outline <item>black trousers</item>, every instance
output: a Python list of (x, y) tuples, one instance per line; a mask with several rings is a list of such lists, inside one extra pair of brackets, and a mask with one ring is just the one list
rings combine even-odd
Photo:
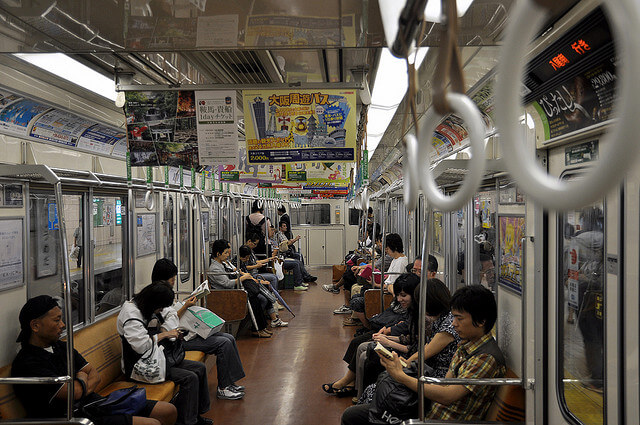
[(357, 349), (360, 344), (364, 342), (371, 341), (374, 333), (373, 331), (368, 331), (361, 335), (354, 337), (351, 341), (344, 355), (343, 360), (348, 364), (348, 368), (355, 373), (356, 367), (356, 361)]
[[(260, 299), (256, 296), (249, 296), (249, 302), (253, 311), (258, 329), (253, 329), (255, 331), (262, 330), (267, 327), (267, 323), (265, 317), (266, 312), (264, 310), (261, 304)], [(254, 327), (252, 320), (252, 328)]]
[(174, 402), (178, 413), (176, 425), (195, 425), (198, 419), (198, 415), (206, 413), (210, 407), (210, 402), (206, 366), (201, 362), (187, 360), (183, 360), (180, 364), (169, 369), (166, 376), (167, 380), (171, 380), (180, 387), (179, 392)]

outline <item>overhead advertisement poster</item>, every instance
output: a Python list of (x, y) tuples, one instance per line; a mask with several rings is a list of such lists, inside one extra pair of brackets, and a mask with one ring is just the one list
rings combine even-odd
[(235, 89), (228, 91), (199, 91), (195, 92), (197, 124), (197, 136), (200, 165), (215, 165), (236, 164), (238, 160), (238, 131), (236, 121), (237, 109)]
[(245, 125), (248, 162), (253, 164), (266, 163), (292, 163), (354, 161), (356, 142), (356, 97), (355, 90), (244, 90), (243, 99), (245, 115)]
[(126, 135), (123, 130), (97, 123), (92, 119), (88, 119), (63, 109), (52, 107), (42, 102), (24, 97), (0, 87), (0, 133), (51, 144), (55, 144), (80, 150), (124, 159), (125, 150), (115, 148), (126, 143)]
[[(283, 186), (292, 187), (298, 187), (306, 190), (341, 191), (348, 190), (349, 180), (352, 164), (336, 162), (338, 163), (289, 164), (286, 165), (286, 182)], [(304, 180), (301, 179), (304, 172)]]

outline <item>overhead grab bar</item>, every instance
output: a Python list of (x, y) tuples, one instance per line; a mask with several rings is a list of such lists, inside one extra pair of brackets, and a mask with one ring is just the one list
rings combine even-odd
[(640, 153), (640, 145), (637, 141), (637, 136), (640, 132), (640, 122), (637, 118), (637, 112), (640, 108), (640, 92), (636, 85), (635, 75), (640, 69), (640, 52), (637, 48), (635, 29), (640, 28), (640, 3), (636, 0), (609, 0), (601, 3), (612, 22), (617, 48), (617, 56), (621, 64), (620, 76), (616, 90), (620, 98), (614, 112), (619, 120), (600, 145), (602, 149), (600, 159), (594, 165), (592, 171), (580, 179), (564, 181), (549, 175), (536, 164), (532, 155), (526, 155), (519, 118), (523, 111), (519, 94), (521, 90), (521, 79), (527, 61), (522, 47), (528, 45), (548, 16), (548, 9), (540, 6), (553, 3), (541, 0), (520, 0), (515, 6), (507, 27), (498, 67), (496, 90), (496, 120), (500, 135), (506, 167), (524, 193), (549, 209), (566, 210), (588, 204), (602, 198), (611, 188), (618, 184), (635, 164)]

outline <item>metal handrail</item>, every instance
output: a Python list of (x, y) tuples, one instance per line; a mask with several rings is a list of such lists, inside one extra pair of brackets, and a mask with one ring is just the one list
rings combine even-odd
[(419, 378), (419, 382), (437, 385), (477, 385), (496, 386), (515, 385), (522, 386), (524, 381), (519, 378), (437, 378), (425, 376)]
[(63, 384), (68, 382), (73, 379), (68, 375), (64, 376), (54, 377), (8, 377), (0, 378), (0, 384), (10, 384), (14, 385), (19, 384), (31, 384), (35, 383), (50, 384)]

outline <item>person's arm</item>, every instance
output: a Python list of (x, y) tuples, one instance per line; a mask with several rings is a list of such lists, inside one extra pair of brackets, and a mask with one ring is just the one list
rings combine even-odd
[[(433, 337), (431, 341), (424, 346), (424, 359), (426, 360), (436, 355), (452, 342), (454, 341), (454, 337), (450, 333), (446, 332), (439, 332)], [(418, 352), (415, 352), (407, 361), (410, 362), (418, 359)]]
[(381, 344), (386, 347), (391, 348), (402, 353), (407, 353), (410, 348), (398, 342), (394, 341), (388, 337), (380, 334), (373, 335), (373, 340)]
[[(470, 392), (464, 385), (443, 385), (423, 384), (425, 398), (426, 398), (444, 405), (450, 405), (468, 395)], [(397, 353), (392, 353), (393, 361), (380, 356), (380, 361), (390, 375), (398, 382), (406, 386), (417, 393), (418, 389), (418, 379), (407, 375), (403, 370), (398, 357)], [(449, 370), (445, 378), (453, 378), (452, 374)]]
[(185, 300), (181, 308), (177, 310), (177, 314), (178, 318), (181, 318), (187, 310), (188, 308), (193, 306), (196, 304), (197, 300), (196, 296), (193, 296)]
[(87, 378), (86, 385), (87, 383), (87, 390), (86, 395), (96, 391), (97, 386), (101, 383), (101, 378), (99, 374), (95, 368), (89, 363), (88, 363), (76, 374), (76, 378), (81, 372), (85, 374)]

